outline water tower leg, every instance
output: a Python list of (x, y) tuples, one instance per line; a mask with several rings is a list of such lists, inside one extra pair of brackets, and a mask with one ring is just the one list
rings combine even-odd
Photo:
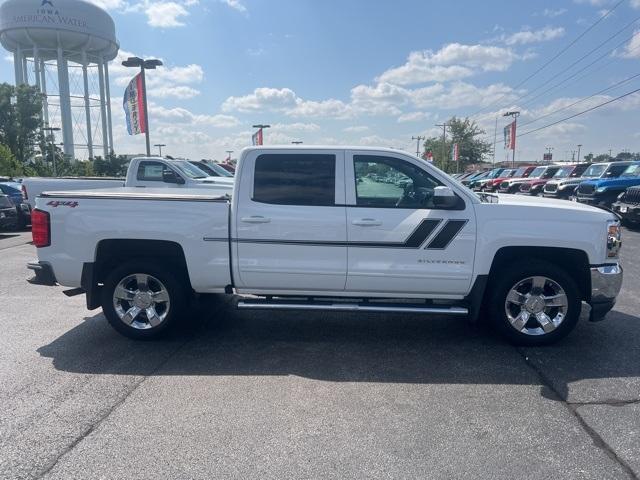
[(57, 52), (57, 64), (60, 106), (62, 128), (64, 148), (64, 153), (71, 161), (75, 161), (73, 132), (70, 96), (68, 69), (68, 65), (66, 59), (64, 58), (62, 48), (58, 47)]
[(14, 60), (15, 80), (16, 86), (23, 84), (22, 76), (23, 78), (22, 59), (22, 52), (19, 46), (14, 53)]
[(104, 66), (104, 62), (102, 58), (99, 58), (98, 63), (99, 80), (100, 96), (100, 104), (101, 120), (103, 143), (103, 148), (104, 158), (107, 159), (109, 151), (107, 127), (106, 110), (105, 89)]
[(86, 51), (82, 51), (82, 69), (83, 73), (84, 93), (84, 101), (86, 121), (86, 134), (89, 159), (94, 159), (93, 150), (92, 136), (91, 121), (91, 116), (89, 98), (89, 91), (87, 69), (87, 58)]
[(44, 124), (49, 127), (49, 119), (48, 102), (46, 80), (46, 65), (43, 59), (40, 62), (41, 87), (41, 91), (43, 95), (43, 114)]
[(22, 83), (26, 84), (24, 85), (29, 85), (28, 68), (27, 63), (27, 59), (26, 55), (23, 55), (22, 58), (23, 81)]
[(111, 106), (110, 87), (108, 66), (108, 62), (104, 62), (105, 85), (106, 89), (106, 100), (107, 122), (108, 131), (109, 149), (110, 154), (114, 151), (113, 144), (112, 120), (111, 111)]
[(37, 91), (41, 91), (41, 83), (39, 69), (40, 69), (39, 54), (38, 48), (35, 45), (33, 50), (34, 58), (34, 72), (35, 84), (39, 90)]

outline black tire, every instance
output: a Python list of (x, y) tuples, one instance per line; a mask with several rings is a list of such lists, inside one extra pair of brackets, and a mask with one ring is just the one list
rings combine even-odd
[[(574, 328), (580, 317), (582, 302), (578, 287), (572, 277), (563, 269), (543, 260), (533, 260), (514, 262), (492, 276), (492, 287), (487, 296), (489, 320), (495, 330), (510, 342), (516, 345), (531, 346), (549, 345), (567, 336)], [(537, 335), (530, 335), (517, 330), (511, 323), (508, 318), (505, 305), (509, 291), (522, 280), (535, 276), (543, 276), (555, 282), (564, 290), (567, 300), (567, 310), (564, 319), (552, 332)]]
[[(127, 337), (139, 340), (156, 338), (165, 334), (179, 324), (180, 316), (188, 313), (187, 291), (179, 281), (180, 276), (150, 260), (137, 260), (127, 262), (113, 269), (106, 278), (102, 290), (102, 309), (107, 319), (113, 328), (121, 334)], [(154, 277), (162, 283), (168, 294), (170, 306), (165, 318), (159, 325), (144, 329), (139, 329), (125, 323), (116, 312), (113, 297), (115, 289), (122, 280), (132, 274), (145, 274)]]

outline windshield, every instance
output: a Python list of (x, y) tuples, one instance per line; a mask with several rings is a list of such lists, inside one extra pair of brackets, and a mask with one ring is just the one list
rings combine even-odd
[(493, 170), (489, 173), (488, 178), (494, 179), (497, 178), (502, 173), (504, 169), (497, 169)]
[(228, 171), (224, 168), (214, 162), (210, 161), (206, 161), (204, 162), (200, 162), (203, 163), (212, 170), (219, 176), (226, 177), (233, 177), (233, 175)]
[(519, 177), (523, 177), (523, 176), (527, 170), (528, 167), (521, 167), (516, 170), (513, 176), (514, 177), (518, 178)]
[(198, 179), (207, 178), (208, 175), (201, 169), (193, 165), (187, 161), (175, 161), (170, 164), (179, 169), (182, 173), (190, 178), (194, 179)]
[(568, 167), (563, 167), (558, 170), (553, 176), (553, 178), (563, 178), (567, 177), (572, 173), (575, 168), (576, 167), (570, 166), (566, 166)]
[(536, 167), (531, 173), (529, 176), (529, 178), (538, 178), (542, 176), (542, 175), (545, 171), (547, 167)]
[(592, 165), (584, 172), (583, 177), (596, 178), (600, 177), (603, 174), (607, 167), (607, 165), (599, 164), (594, 164), (596, 165)]
[(636, 177), (640, 176), (640, 164), (634, 164), (636, 165), (631, 165), (624, 171), (623, 176), (626, 177)]
[(5, 208), (12, 207), (13, 205), (9, 197), (5, 195), (0, 195), (0, 208)]

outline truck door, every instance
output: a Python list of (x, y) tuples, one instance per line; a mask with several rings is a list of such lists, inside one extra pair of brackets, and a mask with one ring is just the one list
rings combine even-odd
[(236, 235), (232, 242), (237, 250), (237, 272), (236, 285), (243, 291), (251, 290), (287, 292), (293, 294), (306, 291), (345, 291), (347, 255), (346, 240), (346, 209), (344, 205), (344, 153), (340, 150), (273, 150), (252, 151), (243, 159), (237, 191), (235, 221)]
[(472, 205), (460, 196), (456, 209), (444, 210), (436, 209), (432, 200), (435, 187), (444, 185), (420, 160), (392, 154), (364, 152), (346, 152), (345, 167), (347, 210), (348, 254), (348, 268), (346, 290), (352, 292), (388, 292), (445, 296), (467, 294), (471, 282), (475, 250), (476, 225)]

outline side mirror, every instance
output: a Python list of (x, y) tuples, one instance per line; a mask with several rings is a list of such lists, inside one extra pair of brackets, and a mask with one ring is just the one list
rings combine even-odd
[(458, 198), (450, 187), (444, 186), (437, 186), (434, 190), (433, 200), (433, 204), (435, 208), (444, 209), (450, 209), (456, 207), (458, 203)]
[(164, 170), (163, 173), (163, 182), (165, 183), (180, 184), (180, 185), (185, 184), (185, 180), (180, 176), (175, 173), (174, 171), (170, 170)]

